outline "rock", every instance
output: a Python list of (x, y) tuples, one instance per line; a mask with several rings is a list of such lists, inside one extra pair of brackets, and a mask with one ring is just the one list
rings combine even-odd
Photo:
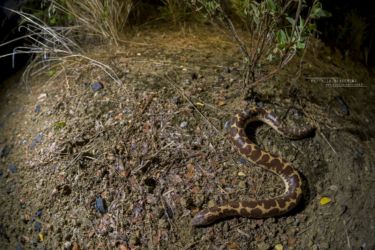
[(37, 221), (36, 223), (35, 221), (34, 227), (34, 231), (39, 233), (40, 231), (41, 233), (42, 225), (41, 223)]
[(338, 96), (336, 97), (335, 98), (336, 102), (337, 102), (339, 107), (337, 108), (339, 108), (338, 113), (343, 116), (345, 116), (349, 115), (350, 111), (349, 113), (349, 108), (347, 104), (343, 98), (344, 97)]
[(91, 84), (91, 89), (95, 92), (96, 92), (104, 88), (103, 84), (100, 82), (96, 82)]
[(190, 79), (186, 79), (184, 82), (185, 85), (190, 85), (192, 81)]
[(24, 250), (24, 248), (22, 244), (20, 243), (18, 243), (16, 247), (16, 250)]
[(34, 112), (36, 113), (40, 113), (41, 111), (41, 107), (39, 104), (35, 106)]
[(330, 188), (329, 189), (336, 192), (337, 190), (338, 192), (338, 188), (339, 189), (337, 185), (332, 185), (328, 187)]
[(34, 149), (38, 143), (40, 143), (42, 140), (44, 135), (43, 132), (40, 132), (33, 140), (31, 144), (30, 145), (30, 149)]
[(10, 147), (7, 145), (3, 145), (5, 146), (0, 146), (0, 158), (3, 158), (9, 155), (10, 151)]
[(183, 121), (180, 125), (181, 128), (186, 128), (188, 124), (186, 121)]
[(64, 243), (64, 250), (71, 250), (72, 246), (72, 243), (69, 241), (68, 241)]
[(262, 108), (264, 107), (264, 103), (261, 101), (257, 101), (256, 104), (257, 107)]
[(241, 164), (246, 165), (248, 165), (248, 161), (244, 158), (241, 157), (239, 160)]
[(9, 171), (14, 174), (15, 173), (17, 172), (17, 168), (16, 165), (12, 164), (8, 167), (8, 169)]
[(107, 212), (106, 205), (105, 207), (105, 202), (101, 197), (97, 197), (95, 203), (95, 208), (99, 213), (103, 214)]
[(179, 96), (175, 96), (172, 98), (172, 102), (177, 105), (181, 103), (181, 98)]
[(224, 129), (227, 129), (225, 130), (230, 129), (230, 127), (232, 124), (230, 120), (227, 120), (224, 125)]
[(35, 216), (40, 218), (42, 215), (42, 209), (39, 209), (35, 214)]

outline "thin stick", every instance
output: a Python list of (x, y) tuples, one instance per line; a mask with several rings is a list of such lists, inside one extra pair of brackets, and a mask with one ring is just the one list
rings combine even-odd
[(193, 107), (204, 119), (208, 124), (214, 128), (216, 132), (223, 136), (221, 132), (217, 129), (215, 125), (212, 124), (209, 120), (196, 106), (185, 94), (183, 91), (183, 90), (176, 86), (176, 84), (172, 81), (168, 75), (165, 75), (166, 78), (171, 85), (187, 100)]
[(348, 249), (352, 249), (350, 240), (346, 226), (345, 220), (343, 219), (344, 228), (347, 240), (348, 248)]
[(327, 143), (335, 154), (337, 154), (336, 150), (335, 150), (328, 140), (322, 132), (319, 132), (319, 133)]

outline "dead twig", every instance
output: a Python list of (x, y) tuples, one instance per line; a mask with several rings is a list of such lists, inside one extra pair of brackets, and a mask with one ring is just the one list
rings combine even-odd
[(216, 126), (212, 124), (210, 120), (202, 113), (190, 99), (190, 98), (186, 96), (182, 89), (180, 89), (168, 75), (165, 75), (166, 78), (172, 87), (176, 89), (179, 93), (181, 95), (186, 99), (199, 114), (203, 117), (207, 124), (213, 128), (218, 134), (224, 137), (225, 137), (219, 130)]
[(323, 133), (320, 131), (319, 132), (319, 133), (322, 137), (327, 143), (335, 154), (337, 154), (336, 150), (334, 148)]

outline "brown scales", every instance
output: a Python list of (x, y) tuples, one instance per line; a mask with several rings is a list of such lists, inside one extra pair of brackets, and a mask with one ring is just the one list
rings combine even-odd
[(218, 220), (230, 217), (237, 216), (255, 218), (265, 218), (284, 214), (294, 208), (297, 204), (302, 194), (301, 185), (301, 178), (299, 174), (291, 165), (291, 164), (280, 158), (263, 151), (246, 136), (245, 129), (250, 122), (261, 121), (269, 125), (281, 134), (293, 139), (298, 139), (308, 136), (314, 129), (310, 127), (299, 129), (294, 128), (290, 129), (281, 124), (273, 113), (261, 108), (254, 108), (247, 111), (237, 113), (233, 119), (229, 134), (231, 141), (237, 148), (239, 152), (252, 162), (280, 176), (284, 181), (286, 188), (284, 194), (274, 198), (262, 200), (239, 201), (231, 202), (203, 210), (196, 214), (192, 221), (192, 225), (197, 226), (202, 226), (212, 224)]

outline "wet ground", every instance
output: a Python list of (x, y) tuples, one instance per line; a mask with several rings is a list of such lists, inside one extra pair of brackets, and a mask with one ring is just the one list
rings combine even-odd
[[(362, 66), (341, 58), (317, 41), (313, 42), (302, 62), (298, 57), (285, 69), (267, 82), (253, 86), (245, 100), (238, 54), (237, 46), (214, 30), (207, 28), (181, 30), (143, 31), (119, 48), (105, 47), (88, 48), (89, 55), (111, 66), (120, 77), (121, 83), (116, 82), (97, 67), (81, 61), (68, 61), (53, 67), (36, 72), (27, 83), (22, 83), (16, 75), (0, 88), (0, 249), (294, 249), (374, 249), (375, 214), (374, 135), (374, 87), (369, 74)], [(282, 193), (284, 187), (280, 179), (241, 158), (226, 137), (226, 124), (236, 110), (243, 109), (252, 105), (258, 105), (274, 111), (290, 126), (314, 125), (317, 129), (315, 136), (292, 142), (265, 126), (260, 126), (255, 132), (256, 142), (268, 151), (280, 155), (292, 163), (304, 177), (304, 199), (294, 211), (285, 216), (261, 220), (240, 218), (222, 221), (206, 228), (195, 228), (190, 225), (192, 217), (200, 210), (228, 200), (270, 197)]]

